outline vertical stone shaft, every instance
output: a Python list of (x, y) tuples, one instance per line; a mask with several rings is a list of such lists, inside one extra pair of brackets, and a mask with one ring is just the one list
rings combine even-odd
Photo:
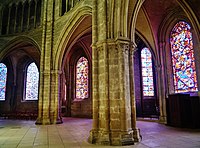
[(11, 13), (11, 8), (13, 7), (9, 7), (8, 18), (7, 27), (6, 34), (9, 34), (10, 23)]
[(158, 88), (161, 88), (158, 95), (159, 95), (159, 104), (160, 116), (159, 118), (160, 122), (165, 123), (167, 122), (166, 115), (166, 101), (165, 94), (164, 90), (166, 90), (165, 83), (166, 85), (165, 79), (162, 78), (166, 77), (164, 75), (165, 71), (164, 73), (164, 61), (166, 60), (163, 52), (165, 48), (165, 43), (160, 43), (159, 45), (160, 57), (163, 57), (164, 60), (161, 60), (161, 64), (159, 65), (157, 65), (157, 69), (155, 70), (157, 70), (158, 78)]
[[(49, 115), (54, 116), (52, 113), (52, 108), (50, 108), (50, 106), (53, 107), (55, 106), (50, 104), (54, 102), (51, 102), (51, 64), (53, 40), (53, 15), (53, 7), (54, 3), (53, 1), (45, 0), (44, 3), (44, 8), (43, 12), (44, 12), (43, 18), (43, 22), (42, 47), (40, 62), (40, 87), (39, 104), (38, 109), (39, 107), (38, 118), (36, 122), (36, 123), (41, 124), (50, 124), (50, 122), (54, 122), (53, 117), (49, 117), (51, 116)], [(52, 121), (49, 120), (52, 119)]]
[(97, 1), (93, 1), (93, 5), (92, 14), (93, 12), (92, 19), (92, 30), (93, 34), (92, 39), (93, 44), (96, 44), (94, 45), (92, 47), (92, 88), (93, 104), (93, 120), (92, 129), (96, 131), (97, 130), (99, 125), (98, 124), (98, 119), (99, 103), (98, 86), (98, 57), (96, 43), (97, 41), (97, 21), (96, 23), (97, 11), (96, 9), (97, 5)]
[(128, 65), (128, 61), (127, 61), (129, 53), (128, 54), (129, 48), (125, 47), (128, 45), (129, 47), (129, 43), (125, 43), (121, 42), (122, 43), (118, 43), (118, 49), (119, 47), (118, 51), (119, 69), (119, 86), (120, 98), (119, 98), (121, 101), (120, 106), (121, 116), (120, 114), (121, 120), (121, 130), (123, 131), (127, 131), (128, 129), (127, 124), (128, 114), (127, 110), (129, 106), (130, 98), (128, 94), (130, 92), (128, 92), (130, 88), (129, 89), (129, 84), (125, 83), (130, 80), (126, 80), (129, 79), (126, 75), (130, 74), (129, 73), (128, 69), (129, 69)]
[(138, 128), (136, 126), (136, 101), (135, 96), (134, 92), (135, 94), (134, 78), (134, 53), (136, 49), (136, 45), (137, 44), (133, 43), (130, 48), (131, 48), (130, 51), (130, 59), (129, 57), (130, 65), (130, 88), (131, 104), (131, 109), (132, 123), (133, 135), (134, 141), (139, 142), (141, 139), (140, 132)]
[[(92, 34), (93, 49), (92, 62), (93, 66), (92, 81), (93, 86), (92, 92), (93, 96), (93, 127), (90, 133), (89, 142), (107, 145), (122, 145), (133, 144), (135, 140), (139, 141), (138, 137), (133, 135), (138, 133), (136, 127), (136, 113), (134, 102), (135, 101), (134, 94), (131, 97), (131, 90), (135, 91), (129, 86), (134, 85), (129, 82), (131, 81), (130, 74), (130, 56), (129, 49), (130, 40), (126, 37), (116, 37), (116, 39), (113, 38), (113, 35), (119, 35), (119, 32), (108, 32), (111, 31), (117, 31), (114, 29), (109, 29), (109, 24), (116, 20), (114, 18), (112, 12), (113, 10), (109, 10), (109, 8), (114, 8), (115, 2), (107, 0), (97, 0), (93, 1)], [(124, 3), (116, 2), (119, 7)], [(120, 22), (116, 22), (115, 27), (119, 25)], [(111, 36), (107, 34), (112, 34)], [(133, 78), (132, 81), (133, 84)], [(134, 137), (138, 138), (136, 139)]]
[(62, 123), (61, 116), (60, 118), (59, 111), (59, 99), (57, 98), (60, 98), (60, 87), (58, 79), (59, 81), (60, 77), (61, 73), (62, 75), (61, 71), (55, 70), (54, 69), (51, 73), (51, 80), (52, 78), (51, 85), (51, 98), (50, 109), (51, 107), (50, 111), (51, 111), (50, 115), (51, 123), (55, 124), (56, 123)]

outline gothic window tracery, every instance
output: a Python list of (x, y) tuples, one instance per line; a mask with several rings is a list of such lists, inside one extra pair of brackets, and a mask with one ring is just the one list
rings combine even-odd
[(33, 61), (28, 67), (26, 73), (26, 79), (25, 83), (26, 81), (25, 90), (25, 100), (38, 100), (38, 94), (39, 78), (39, 72), (37, 67), (35, 63)]
[(5, 64), (1, 63), (0, 64), (0, 100), (5, 100), (6, 87), (7, 75), (7, 68)]
[(171, 48), (172, 62), (173, 67), (174, 83), (175, 92), (177, 93), (184, 92), (192, 92), (197, 91), (197, 83), (196, 72), (194, 54), (193, 46), (193, 42), (191, 30), (191, 26), (187, 23), (183, 21), (179, 21), (174, 27), (171, 32), (170, 41)]

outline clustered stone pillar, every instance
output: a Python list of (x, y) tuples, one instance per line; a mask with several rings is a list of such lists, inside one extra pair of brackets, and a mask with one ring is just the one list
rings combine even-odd
[[(161, 123), (167, 123), (166, 102), (165, 94), (164, 90), (166, 90), (165, 83), (166, 85), (165, 79), (162, 79), (165, 77), (164, 72), (165, 74), (164, 70), (164, 66), (163, 65), (165, 59), (166, 61), (165, 57), (163, 61), (163, 59), (159, 61), (161, 61), (161, 64), (160, 64), (156, 66), (156, 71), (158, 72), (156, 72), (158, 76), (157, 75), (158, 84), (158, 88), (163, 88), (159, 90), (159, 95), (158, 93), (159, 97), (158, 95), (159, 99), (159, 105), (160, 115), (159, 119)], [(159, 45), (160, 51), (159, 49), (160, 53), (161, 56), (159, 57), (163, 57), (164, 53), (163, 52), (165, 48), (165, 44), (164, 42), (160, 42)]]
[(61, 91), (60, 93), (61, 86), (58, 84), (60, 84), (60, 80), (59, 82), (62, 72), (58, 70), (52, 70), (51, 73), (51, 97), (50, 101), (51, 99), (50, 106), (50, 122), (55, 124), (55, 123), (59, 124), (57, 123), (62, 123), (62, 119), (60, 110), (61, 106), (61, 102), (60, 101), (62, 100), (58, 99), (62, 97), (60, 97)]
[(93, 84), (93, 127), (90, 133), (89, 142), (107, 145), (123, 145), (134, 144), (134, 142), (140, 140), (139, 131), (136, 127), (136, 112), (134, 94), (134, 90), (130, 90), (133, 86), (133, 79), (130, 77), (133, 76), (133, 72), (130, 73), (130, 60), (132, 57), (130, 50), (130, 44), (129, 40), (119, 39), (121, 40), (113, 41), (109, 40), (105, 42), (93, 46)]
[(140, 142), (141, 140), (140, 130), (136, 127), (136, 106), (135, 91), (134, 75), (134, 54), (136, 50), (137, 45), (135, 43), (131, 43), (130, 46), (129, 55), (130, 53), (129, 59), (130, 73), (129, 71), (130, 75), (130, 89), (131, 105), (131, 114), (132, 120), (131, 124), (132, 122), (133, 137), (136, 142)]
[(54, 21), (54, 2), (49, 0), (46, 0), (45, 4), (44, 2), (43, 23), (42, 48), (40, 62), (40, 81), (38, 111), (38, 117), (36, 123), (37, 124), (53, 124), (62, 122), (60, 117), (59, 114), (59, 103), (58, 99), (60, 94), (59, 93), (59, 80), (61, 72), (58, 70), (52, 68), (52, 61), (53, 51), (52, 53), (53, 47), (53, 43)]

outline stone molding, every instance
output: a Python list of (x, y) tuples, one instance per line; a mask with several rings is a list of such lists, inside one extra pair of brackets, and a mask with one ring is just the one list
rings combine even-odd
[[(135, 141), (139, 141), (139, 132), (134, 132), (135, 127), (132, 127), (131, 122), (135, 122), (136, 118), (131, 116), (130, 110), (126, 108), (130, 105), (127, 100), (130, 95), (129, 92), (130, 87), (129, 86), (129, 81), (130, 81), (128, 76), (130, 72), (130, 65), (129, 60), (132, 59), (131, 53), (133, 53), (135, 49), (136, 45), (131, 43), (126, 37), (121, 39), (113, 40), (112, 39), (97, 43), (92, 45), (93, 50), (95, 50), (98, 54), (95, 60), (102, 62), (105, 65), (101, 67), (95, 67), (98, 71), (100, 73), (106, 78), (110, 76), (109, 82), (103, 84), (102, 80), (98, 79), (98, 82), (94, 83), (101, 83), (101, 87), (106, 88), (106, 92), (109, 87), (111, 91), (113, 86), (120, 88), (114, 89), (113, 93), (108, 94), (111, 96), (106, 96), (104, 100), (100, 100), (103, 102), (97, 104), (97, 106), (94, 106), (100, 109), (93, 110), (93, 115), (95, 115), (95, 121), (93, 121), (93, 128), (90, 132), (90, 135), (88, 139), (89, 142), (92, 143), (104, 145), (129, 145), (134, 144)], [(107, 93), (103, 91), (96, 91), (95, 93), (93, 89), (93, 93), (97, 95), (101, 93), (101, 95)], [(121, 100), (117, 100), (115, 95), (120, 93)], [(115, 86), (115, 82), (119, 80), (118, 86)], [(109, 106), (108, 110), (108, 104), (113, 104)], [(117, 92), (118, 89), (121, 92)], [(116, 107), (114, 104), (117, 104)], [(114, 73), (118, 73), (117, 75)], [(101, 124), (98, 123), (101, 122)]]
[(134, 55), (134, 53), (139, 49), (135, 48), (138, 46), (135, 43), (131, 42), (130, 41), (126, 39), (127, 40), (123, 39), (119, 39), (115, 40), (109, 40), (102, 42), (97, 43), (96, 45), (92, 45), (93, 49), (95, 49), (99, 52), (101, 52), (105, 49), (104, 48), (105, 43), (108, 48), (107, 48), (108, 50), (111, 46), (111, 48), (115, 48), (116, 50), (116, 52), (120, 52), (121, 51), (122, 53), (129, 54), (130, 52), (130, 55)]
[(103, 46), (99, 46), (96, 48), (97, 52), (102, 52), (103, 50)]
[(129, 45), (129, 43), (124, 42), (121, 42), (117, 43), (119, 51), (121, 51), (123, 53), (128, 55), (129, 53), (129, 48), (130, 50)]
[(138, 49), (136, 43), (132, 42), (130, 44), (130, 54), (134, 56), (135, 53)]

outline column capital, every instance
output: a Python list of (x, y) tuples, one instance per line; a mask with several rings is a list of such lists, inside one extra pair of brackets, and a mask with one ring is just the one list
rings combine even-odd
[(100, 46), (96, 46), (96, 50), (99, 52), (103, 51), (103, 46), (102, 45)]
[(130, 42), (131, 44), (130, 39), (122, 37), (118, 38), (115, 40), (115, 41), (119, 50), (126, 54), (129, 54), (130, 48)]

